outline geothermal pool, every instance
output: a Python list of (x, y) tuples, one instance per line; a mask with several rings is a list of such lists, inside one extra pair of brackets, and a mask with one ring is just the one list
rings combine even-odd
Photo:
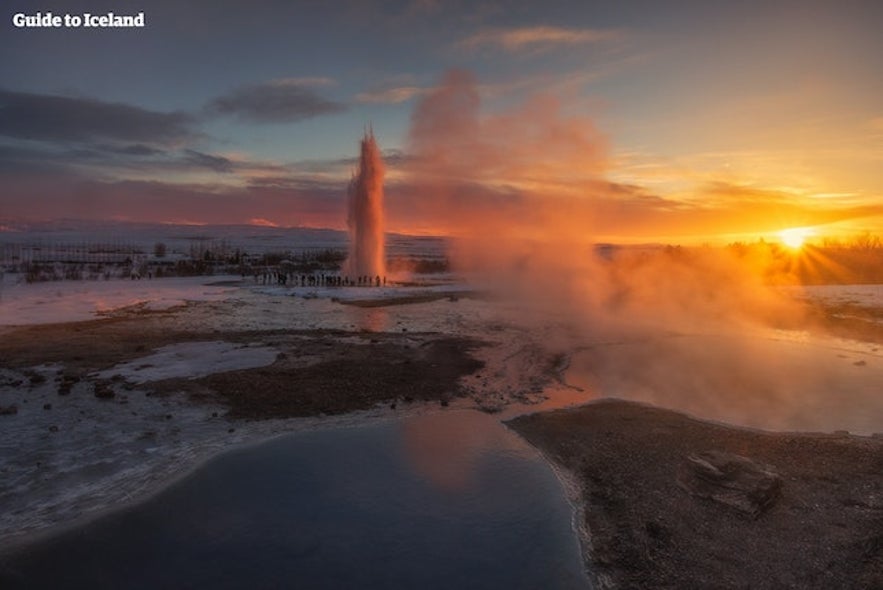
[(270, 588), (585, 588), (589, 586), (572, 522), (573, 512), (554, 473), (534, 449), (504, 428), (497, 419), (474, 411), (450, 411), (368, 425), (291, 434), (222, 454), (148, 500), (36, 543), (0, 561), (0, 584), (5, 588), (117, 587), (132, 588)]

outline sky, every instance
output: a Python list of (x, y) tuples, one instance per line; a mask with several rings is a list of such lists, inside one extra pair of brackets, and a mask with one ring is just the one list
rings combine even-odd
[[(629, 1), (322, 1), (12, 0), (3, 3), (0, 52), (0, 228), (19, 222), (70, 218), (208, 224), (235, 223), (344, 228), (346, 223), (346, 193), (365, 128), (372, 128), (386, 160), (387, 228), (402, 233), (455, 234), (479, 230), (486, 219), (520, 228), (525, 235), (550, 235), (563, 225), (593, 241), (715, 243), (773, 237), (787, 228), (804, 227), (816, 238), (883, 232), (883, 3), (873, 1), (801, 2)], [(16, 28), (15, 13), (102, 14), (145, 14), (145, 28)]]

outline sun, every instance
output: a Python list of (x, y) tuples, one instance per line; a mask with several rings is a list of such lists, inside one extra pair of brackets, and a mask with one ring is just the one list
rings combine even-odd
[(815, 233), (812, 228), (802, 227), (798, 227), (796, 228), (789, 228), (779, 232), (779, 237), (784, 245), (795, 250), (799, 250), (804, 244), (807, 238), (811, 236)]

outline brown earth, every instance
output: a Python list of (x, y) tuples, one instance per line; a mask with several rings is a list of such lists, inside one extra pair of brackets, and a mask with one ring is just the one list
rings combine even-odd
[[(587, 560), (600, 588), (657, 588), (862, 589), (883, 588), (883, 439), (837, 434), (768, 433), (703, 422), (675, 412), (617, 400), (609, 400), (574, 409), (520, 417), (508, 424), (576, 478), (581, 488), (588, 537)], [(713, 451), (733, 453), (770, 466), (782, 479), (781, 497), (756, 519), (708, 499), (694, 497), (678, 484), (678, 476), (690, 456)]]
[(438, 401), (443, 404), (465, 393), (458, 383), (459, 378), (479, 370), (484, 365), (469, 354), (482, 343), (464, 338), (453, 338), (437, 333), (383, 333), (324, 330), (202, 331), (179, 329), (160, 312), (152, 312), (129, 318), (112, 318), (73, 323), (30, 326), (5, 330), (0, 339), (0, 366), (23, 369), (44, 363), (60, 363), (71, 379), (102, 382), (89, 374), (151, 353), (156, 348), (174, 343), (219, 340), (238, 343), (260, 343), (280, 350), (276, 363), (264, 367), (218, 373), (198, 379), (169, 379), (136, 386), (160, 394), (188, 394), (195, 402), (212, 397), (228, 405), (233, 418), (260, 419), (342, 413), (369, 408), (378, 404), (417, 401)]
[[(277, 362), (267, 367), (213, 374), (195, 381), (230, 406), (229, 416), (235, 418), (258, 419), (345, 413), (354, 410), (367, 409), (384, 402), (438, 401), (444, 404), (463, 393), (458, 384), (458, 379), (479, 369), (484, 365), (470, 356), (469, 351), (477, 345), (465, 339), (412, 336), (406, 338), (394, 335), (373, 335), (366, 344), (343, 343), (327, 337), (312, 338), (288, 344)], [(316, 346), (324, 349), (320, 362), (301, 366), (297, 361), (298, 356), (315, 354)], [(412, 341), (420, 337), (419, 345)]]

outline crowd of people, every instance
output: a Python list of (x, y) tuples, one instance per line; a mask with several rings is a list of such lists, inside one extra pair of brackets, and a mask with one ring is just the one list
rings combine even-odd
[(263, 271), (255, 271), (254, 276), (255, 284), (272, 284), (298, 286), (331, 287), (349, 287), (353, 286), (364, 287), (375, 287), (386, 286), (387, 282), (386, 276), (377, 275), (373, 277), (369, 275), (362, 275), (355, 278), (338, 274), (314, 273), (304, 274), (267, 269)]

